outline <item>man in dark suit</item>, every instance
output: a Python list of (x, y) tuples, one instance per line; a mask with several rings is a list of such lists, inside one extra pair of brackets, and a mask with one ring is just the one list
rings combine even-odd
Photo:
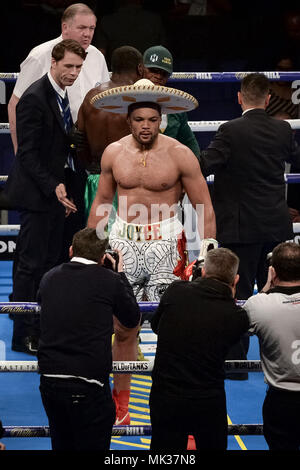
[[(13, 167), (5, 187), (5, 193), (12, 205), (20, 211), (20, 231), (17, 243), (18, 260), (13, 277), (13, 301), (36, 301), (36, 294), (42, 275), (58, 262), (62, 244), (65, 217), (77, 210), (76, 206), (67, 194), (64, 177), (64, 168), (68, 158), (72, 158), (67, 134), (71, 123), (70, 112), (65, 87), (72, 85), (78, 76), (86, 55), (84, 49), (75, 41), (67, 39), (59, 43), (53, 48), (50, 71), (30, 86), (22, 96), (17, 107), (17, 127), (18, 149)], [(38, 321), (32, 316), (15, 316), (12, 344), (12, 349), (35, 354), (39, 330)]]
[[(214, 183), (212, 200), (216, 216), (217, 239), (221, 246), (228, 248), (239, 257), (239, 281), (236, 292), (236, 299), (248, 299), (253, 293), (256, 280), (259, 292), (267, 282), (268, 268), (267, 256), (278, 243), (293, 238), (292, 224), (285, 198), (285, 183), (284, 179), (285, 161), (296, 159), (296, 149), (292, 129), (287, 122), (270, 117), (265, 111), (270, 99), (270, 83), (264, 74), (250, 73), (242, 80), (241, 89), (238, 93), (238, 101), (243, 111), (242, 116), (221, 125), (209, 147), (201, 155), (201, 167), (204, 175), (214, 174)], [(232, 347), (226, 359), (247, 359), (249, 344), (249, 335), (244, 335), (240, 341)], [(248, 378), (247, 372), (238, 374), (227, 374), (227, 378), (235, 380), (244, 380)]]
[(293, 238), (292, 224), (285, 198), (285, 184), (284, 177), (285, 161), (290, 162), (296, 159), (296, 148), (291, 127), (287, 122), (270, 117), (264, 110), (269, 102), (269, 81), (263, 74), (251, 73), (242, 80), (241, 90), (238, 94), (238, 99), (243, 111), (242, 117), (229, 121), (221, 126), (209, 146), (201, 155), (201, 168), (205, 175), (214, 174), (213, 203), (216, 215), (217, 231), (217, 239), (221, 246), (229, 248), (238, 255), (240, 262), (239, 274), (240, 280), (237, 289), (237, 299), (246, 299), (252, 295), (256, 279), (259, 291), (266, 284), (268, 270), (267, 254), (280, 242)]
[[(105, 253), (109, 239), (99, 239), (95, 229), (85, 228), (74, 235), (70, 251), (71, 261), (55, 267), (45, 274), (41, 281), (37, 298), (41, 306), (41, 333), (38, 354), (39, 371), (41, 375), (40, 390), (45, 410), (48, 416), (53, 450), (92, 451), (109, 450), (112, 428), (116, 414), (109, 382), (109, 375), (112, 369), (112, 335), (116, 321), (129, 332), (136, 345), (136, 337), (140, 320), (140, 311), (132, 289), (123, 270), (123, 259), (120, 251), (118, 262), (114, 261), (110, 255)], [(114, 265), (114, 271), (103, 266), (106, 256)]]

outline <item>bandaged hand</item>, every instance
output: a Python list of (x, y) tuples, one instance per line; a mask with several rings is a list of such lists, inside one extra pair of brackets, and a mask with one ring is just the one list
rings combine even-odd
[(201, 277), (201, 270), (204, 265), (205, 258), (208, 251), (212, 249), (218, 248), (218, 243), (215, 239), (210, 238), (204, 239), (202, 239), (200, 247), (200, 252), (197, 260), (194, 261), (187, 266), (184, 273), (185, 277), (185, 279), (191, 280), (195, 280), (197, 277)]
[(211, 238), (207, 238), (202, 240), (201, 239), (200, 251), (198, 259), (198, 261), (202, 261), (202, 258), (204, 262), (204, 260), (208, 251), (218, 248), (218, 243), (215, 239)]

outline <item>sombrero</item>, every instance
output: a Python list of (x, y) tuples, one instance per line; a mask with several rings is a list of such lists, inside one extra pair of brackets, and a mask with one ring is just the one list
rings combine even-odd
[(141, 102), (152, 102), (160, 105), (163, 114), (179, 113), (194, 110), (198, 105), (198, 101), (191, 95), (183, 91), (167, 87), (154, 85), (150, 80), (142, 79), (132, 85), (128, 85), (109, 89), (94, 96), (90, 102), (96, 108), (115, 113), (127, 113), (129, 104)]

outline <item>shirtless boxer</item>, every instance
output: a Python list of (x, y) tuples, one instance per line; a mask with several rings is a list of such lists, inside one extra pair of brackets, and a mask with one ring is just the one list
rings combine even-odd
[(114, 50), (111, 61), (112, 73), (110, 81), (104, 83), (90, 90), (87, 94), (79, 110), (77, 124), (78, 130), (85, 134), (88, 146), (82, 148), (77, 152), (79, 157), (86, 163), (87, 169), (90, 173), (87, 179), (85, 195), (85, 204), (86, 214), (89, 214), (90, 208), (97, 190), (99, 178), (101, 158), (103, 152), (107, 145), (118, 140), (124, 136), (129, 134), (130, 130), (126, 118), (126, 114), (113, 114), (94, 107), (90, 102), (91, 98), (105, 90), (124, 85), (129, 85), (134, 83), (143, 76), (143, 58), (140, 52), (136, 49), (130, 46), (123, 46)]
[[(80, 159), (84, 161), (89, 173), (87, 180), (85, 192), (85, 209), (88, 216), (98, 186), (101, 158), (103, 152), (107, 145), (131, 133), (127, 122), (126, 114), (113, 114), (94, 107), (90, 102), (91, 98), (103, 91), (123, 85), (132, 84), (143, 76), (143, 57), (138, 50), (130, 46), (122, 46), (113, 52), (111, 64), (112, 70), (111, 80), (92, 89), (88, 92), (79, 110), (77, 124), (78, 130), (85, 134), (88, 145), (77, 152)], [(114, 361), (137, 361), (138, 353), (137, 339), (138, 329), (127, 329), (114, 317), (114, 337), (112, 351)], [(114, 381), (113, 396), (116, 406), (116, 424), (130, 425), (130, 416), (128, 410), (131, 378), (131, 374), (114, 374)]]
[[(193, 204), (204, 204), (204, 237), (215, 237), (215, 218), (206, 182), (203, 177), (197, 160), (191, 150), (173, 139), (159, 133), (161, 118), (161, 107), (151, 100), (163, 100), (173, 106), (172, 108), (163, 106), (164, 112), (178, 112), (178, 107), (184, 111), (194, 108), (197, 103), (195, 99), (180, 91), (176, 97), (168, 88), (155, 86), (149, 80), (140, 80), (135, 85), (116, 88), (99, 94), (92, 99), (92, 103), (103, 110), (121, 113), (128, 112), (127, 121), (132, 134), (124, 137), (108, 146), (103, 153), (101, 164), (101, 179), (89, 216), (88, 225), (103, 231), (111, 211), (111, 205), (117, 189), (118, 195), (118, 214), (110, 232), (110, 243), (112, 248), (120, 250), (123, 255), (126, 275), (134, 290), (137, 299), (141, 300), (158, 301), (165, 287), (178, 278), (174, 273), (179, 258), (178, 245), (183, 228), (177, 216), (178, 202), (185, 188)], [(123, 412), (128, 408), (129, 390), (123, 381), (124, 389), (112, 391), (117, 404), (121, 404)], [(147, 102), (136, 108), (127, 105), (134, 101), (139, 88), (144, 92), (138, 97)], [(129, 354), (125, 346), (124, 353)], [(158, 206), (164, 209), (159, 212)], [(121, 424), (129, 424), (127, 420)]]
[(129, 111), (127, 118), (131, 134), (108, 146), (102, 155), (101, 170), (101, 181), (90, 212), (88, 226), (95, 227), (102, 232), (107, 222), (114, 194), (118, 190), (118, 215), (110, 233), (110, 244), (113, 249), (119, 249), (123, 254), (126, 275), (132, 285), (138, 300), (158, 301), (168, 284), (179, 278), (177, 268), (180, 255), (178, 248), (182, 239), (183, 228), (177, 214), (178, 203), (184, 189), (195, 209), (197, 205), (205, 206), (203, 218), (199, 217), (199, 233), (204, 247), (208, 239), (215, 239), (215, 217), (207, 185), (198, 163), (191, 150), (176, 140), (159, 133), (161, 118), (161, 112), (170, 113), (186, 112), (198, 106), (196, 100), (186, 93), (166, 87), (155, 86), (148, 80), (144, 79), (129, 87), (122, 87), (102, 93), (92, 99), (94, 106), (113, 112)]

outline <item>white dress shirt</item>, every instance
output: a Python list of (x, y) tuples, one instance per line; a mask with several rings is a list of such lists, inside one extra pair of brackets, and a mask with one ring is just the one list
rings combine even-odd
[[(109, 74), (104, 56), (95, 46), (91, 45), (85, 50), (88, 53), (80, 73), (73, 85), (67, 88), (70, 105), (73, 121), (76, 122), (79, 108), (87, 92), (98, 84), (103, 83), (109, 80)], [(29, 54), (20, 66), (20, 72), (13, 91), (14, 95), (20, 98), (24, 92), (32, 83), (40, 78), (50, 70), (51, 64), (51, 53), (54, 46), (58, 43), (62, 41), (62, 36), (41, 44), (32, 49)]]

